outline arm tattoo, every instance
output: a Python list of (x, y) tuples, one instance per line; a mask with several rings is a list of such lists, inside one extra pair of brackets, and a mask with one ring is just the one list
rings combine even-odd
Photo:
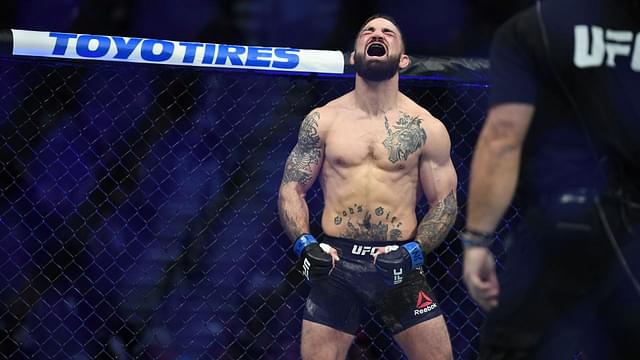
[(425, 253), (429, 253), (442, 243), (453, 225), (456, 219), (458, 209), (457, 201), (453, 191), (442, 200), (431, 206), (428, 212), (420, 223), (417, 232), (416, 239), (421, 245)]
[(302, 123), (299, 134), (297, 143), (288, 158), (285, 167), (282, 183), (285, 184), (291, 182), (298, 182), (306, 185), (311, 178), (312, 165), (318, 165), (322, 154), (320, 139), (318, 132), (318, 120), (320, 115), (317, 111), (305, 117)]
[(421, 126), (421, 119), (417, 116), (412, 118), (409, 114), (402, 113), (402, 115), (391, 130), (386, 115), (384, 124), (388, 134), (387, 138), (383, 142), (383, 146), (389, 151), (389, 162), (394, 163), (400, 160), (407, 160), (410, 155), (422, 147), (426, 141), (426, 132)]
[(279, 213), (281, 223), (285, 232), (289, 238), (289, 239), (294, 240), (298, 238), (299, 236), (305, 232), (298, 224), (298, 221), (284, 211), (280, 210)]

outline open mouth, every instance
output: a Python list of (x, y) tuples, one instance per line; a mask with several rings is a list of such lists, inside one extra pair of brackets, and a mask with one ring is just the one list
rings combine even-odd
[(367, 49), (367, 55), (374, 57), (378, 57), (383, 56), (386, 54), (386, 49), (383, 44), (375, 42), (371, 44), (370, 44), (368, 48)]

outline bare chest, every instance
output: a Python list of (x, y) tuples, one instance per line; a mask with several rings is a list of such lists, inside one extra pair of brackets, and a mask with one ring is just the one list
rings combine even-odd
[(400, 169), (416, 164), (419, 156), (420, 150), (426, 141), (426, 133), (420, 123), (420, 119), (408, 117), (393, 121), (385, 117), (383, 120), (357, 120), (351, 121), (344, 119), (337, 121), (326, 138), (325, 159), (337, 167), (349, 167), (361, 165), (367, 163), (375, 163), (379, 168)]

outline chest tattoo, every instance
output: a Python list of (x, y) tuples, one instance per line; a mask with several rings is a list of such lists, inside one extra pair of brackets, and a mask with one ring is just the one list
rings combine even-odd
[(421, 120), (418, 116), (412, 117), (407, 114), (403, 113), (396, 123), (391, 127), (386, 116), (384, 124), (387, 131), (388, 135), (383, 141), (383, 145), (387, 150), (389, 154), (388, 158), (391, 163), (395, 163), (400, 160), (407, 160), (410, 155), (422, 147), (426, 141), (426, 132), (421, 126)]

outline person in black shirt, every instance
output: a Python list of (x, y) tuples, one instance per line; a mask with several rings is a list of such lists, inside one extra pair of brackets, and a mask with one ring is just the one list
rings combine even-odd
[[(497, 31), (491, 50), (491, 71), (492, 85), (488, 117), (481, 132), (473, 158), (466, 228), (460, 237), (464, 246), (464, 280), (471, 295), (488, 314), (481, 336), (480, 359), (570, 359), (578, 350), (595, 359), (640, 359), (640, 305), (640, 78), (640, 2), (635, 0), (557, 0), (540, 3), (512, 18)], [(521, 209), (522, 220), (507, 238), (507, 262), (498, 282), (494, 258), (489, 248), (497, 225), (512, 201)]]

